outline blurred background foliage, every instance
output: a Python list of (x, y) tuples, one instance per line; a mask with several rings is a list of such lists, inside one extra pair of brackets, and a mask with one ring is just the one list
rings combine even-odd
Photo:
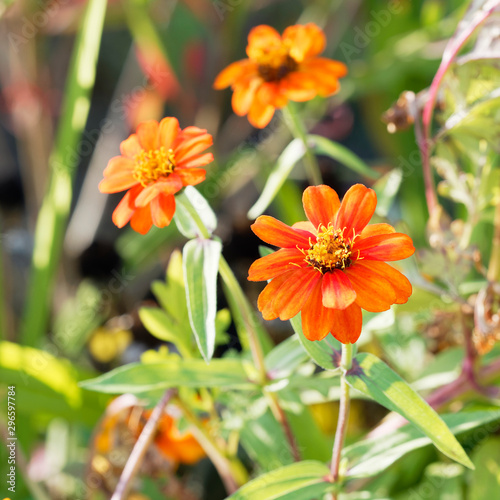
[[(164, 346), (176, 336), (192, 339), (184, 303), (170, 310), (162, 295), (167, 287), (184, 287), (172, 266), (165, 282), (165, 269), (173, 251), (185, 241), (173, 224), (161, 231), (154, 227), (145, 238), (129, 229), (119, 231), (110, 220), (120, 195), (102, 196), (96, 188), (108, 159), (118, 153), (119, 144), (142, 120), (178, 116), (182, 127), (195, 123), (215, 136), (215, 162), (208, 170), (208, 180), (199, 187), (217, 213), (224, 254), (254, 303), (261, 286), (245, 282), (249, 265), (258, 255), (258, 241), (250, 231), (247, 212), (256, 201), (275, 162), (292, 137), (278, 114), (265, 130), (256, 130), (230, 110), (230, 93), (212, 90), (213, 77), (228, 63), (245, 57), (246, 36), (252, 27), (264, 23), (281, 30), (290, 24), (314, 22), (323, 28), (329, 42), (324, 55), (345, 62), (350, 70), (338, 95), (326, 100), (318, 99), (299, 106), (310, 132), (337, 141), (351, 150), (381, 176), (397, 168), (397, 182), (378, 183), (383, 217), (410, 234), (421, 251), (420, 272), (431, 279), (431, 286), (419, 281), (415, 260), (406, 266), (417, 287), (409, 303), (366, 323), (361, 348), (378, 354), (421, 391), (430, 391), (458, 377), (463, 353), (457, 308), (450, 297), (476, 294), (486, 281), (474, 267), (474, 258), (456, 257), (463, 265), (445, 269), (451, 255), (438, 252), (449, 240), (429, 247), (428, 237), (437, 234), (433, 222), (464, 243), (462, 251), (479, 248), (482, 263), (488, 263), (493, 229), (493, 186), (498, 186), (498, 126), (499, 61), (480, 61), (482, 51), (495, 48), (487, 29), (444, 80), (437, 107), (436, 131), (440, 139), (433, 165), (440, 176), (439, 190), (449, 221), (428, 221), (420, 156), (412, 126), (392, 136), (381, 118), (405, 90), (418, 93), (430, 85), (447, 43), (469, 3), (456, 0), (385, 1), (381, 0), (256, 0), (111, 0), (107, 6), (93, 87), (81, 140), (72, 146), (63, 137), (59, 152), (70, 168), (73, 195), (69, 200), (67, 229), (56, 235), (62, 247), (55, 280), (35, 292), (37, 298), (50, 304), (49, 315), (25, 317), (35, 225), (50, 177), (49, 158), (64, 119), (65, 88), (77, 31), (87, 5), (83, 0), (1, 0), (0, 5), (0, 246), (0, 379), (17, 387), (17, 420), (20, 470), (16, 499), (41, 498), (63, 499), (88, 498), (89, 458), (109, 396), (80, 389), (77, 382), (135, 360), (151, 348), (147, 356), (171, 356)], [(469, 440), (476, 472), (446, 462), (429, 446), (413, 451), (364, 487), (382, 498), (482, 499), (500, 497), (498, 425), (490, 422)], [(299, 395), (309, 408), (294, 426), (300, 442), (314, 447), (311, 458), (327, 461), (335, 427), (338, 394), (332, 394), (330, 380), (317, 376), (316, 387), (288, 391), (290, 409)], [(193, 467), (171, 466), (169, 487), (153, 456), (144, 466), (146, 477), (140, 498), (224, 498), (224, 491), (208, 459)], [(261, 472), (291, 461), (291, 457), (272, 456), (254, 436), (260, 432), (282, 432), (269, 413), (243, 393), (225, 420), (228, 436), (251, 407), (251, 427), (241, 432), (242, 445)], [(304, 218), (299, 197), (307, 184), (298, 166), (278, 193), (267, 212), (290, 224)], [(353, 182), (375, 183), (325, 155), (318, 158), (325, 183), (343, 194)], [(377, 405), (360, 399), (354, 402), (349, 438), (351, 443), (375, 425), (386, 412)], [(219, 296), (217, 355), (241, 348), (223, 295)], [(116, 475), (109, 465), (125, 460), (130, 447), (125, 443), (112, 458), (106, 453), (92, 465), (100, 478)], [(470, 411), (483, 409), (484, 397), (470, 393), (454, 403)], [(275, 344), (291, 334), (288, 323), (274, 322), (268, 326)], [(308, 418), (318, 423), (317, 436), (299, 436)], [(127, 441), (127, 424), (115, 428), (117, 442)], [(303, 358), (297, 363), (306, 374), (315, 368)], [(110, 484), (99, 482), (103, 494), (91, 498), (105, 498)], [(188, 342), (184, 348), (193, 355), (198, 351)], [(456, 218), (464, 220), (462, 227), (448, 223)], [(44, 481), (44, 491), (37, 491), (36, 481)], [(499, 353), (497, 347), (488, 356), (493, 360)]]

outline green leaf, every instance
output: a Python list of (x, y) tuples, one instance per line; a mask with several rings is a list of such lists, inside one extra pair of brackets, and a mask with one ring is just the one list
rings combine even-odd
[[(389, 467), (397, 460), (412, 451), (429, 445), (433, 442), (420, 430), (413, 426), (408, 424), (392, 432), (388, 435), (366, 439), (358, 442), (344, 449), (343, 456), (349, 463), (347, 475), (351, 477), (367, 477), (376, 475)], [(478, 428), (486, 424), (500, 420), (500, 410), (468, 412), (442, 415), (443, 420), (453, 434), (461, 434)]]
[(283, 184), (287, 179), (296, 163), (305, 155), (305, 148), (301, 139), (293, 139), (288, 145), (277, 159), (276, 164), (271, 173), (257, 202), (252, 206), (247, 215), (249, 219), (254, 219), (263, 213), (273, 200)]
[(293, 463), (293, 459), (282, 428), (268, 408), (264, 413), (256, 417), (250, 414), (248, 419), (245, 420), (240, 430), (240, 437), (241, 443), (247, 453), (260, 467), (265, 472), (271, 471), (281, 466)]
[(402, 181), (403, 175), (402, 169), (396, 168), (381, 177), (373, 186), (373, 188), (377, 195), (377, 199), (376, 214), (382, 217), (386, 217), (392, 205), (399, 190)]
[(268, 353), (265, 359), (265, 364), (273, 379), (281, 378), (286, 376), (307, 360), (309, 359), (300, 342), (297, 335), (293, 335), (273, 348), (272, 351)]
[(390, 410), (399, 413), (428, 436), (439, 450), (449, 457), (466, 466), (473, 469), (473, 465), (461, 446), (446, 425), (435, 411), (397, 374), (380, 359), (370, 353), (363, 353), (356, 356), (354, 360), (352, 369), (347, 372), (347, 381), (350, 386), (359, 391), (370, 396), (376, 401)]
[(159, 308), (155, 308), (144, 307), (139, 310), (139, 316), (142, 323), (147, 330), (158, 339), (176, 344), (180, 341), (185, 344), (185, 340), (181, 337), (186, 336), (186, 331), (183, 332), (175, 322), (170, 318), (166, 312)]
[(7, 385), (16, 385), (16, 408), (20, 415), (27, 415), (39, 421), (44, 415), (61, 417), (71, 421), (78, 421), (93, 426), (101, 416), (105, 408), (107, 399), (99, 395), (87, 393), (78, 386), (78, 380), (84, 377), (72, 365), (69, 361), (57, 358), (45, 351), (5, 341), (0, 343), (0, 379)]
[(471, 479), (469, 500), (483, 500), (487, 498), (500, 498), (500, 437), (496, 436), (489, 438), (480, 444), (474, 451), (472, 457), (476, 470)]
[(157, 280), (152, 283), (151, 288), (161, 307), (173, 318), (179, 322), (183, 322), (188, 316), (187, 305), (185, 295), (185, 287), (183, 273), (182, 259), (181, 252), (177, 249), (172, 252), (166, 272), (166, 282)]
[(309, 146), (313, 149), (314, 153), (318, 155), (325, 155), (337, 161), (356, 172), (371, 179), (377, 179), (381, 176), (370, 167), (354, 153), (347, 148), (322, 136), (309, 134), (307, 138)]
[[(217, 219), (214, 212), (205, 198), (193, 186), (187, 186), (180, 194), (176, 195), (177, 208), (175, 212), (174, 219), (178, 229), (185, 237), (190, 238), (200, 237), (207, 238), (213, 233), (217, 225)], [(199, 226), (204, 226), (207, 232), (205, 235)]]
[(81, 382), (80, 386), (93, 391), (115, 394), (128, 393), (141, 393), (161, 389), (184, 386), (193, 388), (204, 387), (214, 387), (250, 389), (255, 387), (250, 380), (246, 371), (251, 369), (246, 362), (234, 359), (213, 359), (209, 366), (202, 359), (184, 359), (172, 356), (168, 361), (148, 364), (138, 363), (132, 363), (118, 368), (95, 378)]
[(65, 87), (61, 119), (60, 117), (55, 143), (49, 159), (51, 174), (50, 182), (37, 218), (29, 290), (23, 317), (23, 328), (21, 336), (24, 344), (34, 346), (38, 344), (45, 332), (49, 316), (53, 285), (60, 260), (65, 230), (72, 203), (72, 191), (73, 178), (77, 168), (79, 144), (88, 116), (92, 91), (94, 86), (97, 62), (107, 4), (106, 0), (88, 0), (73, 51), (71, 65)]
[(335, 360), (335, 356), (339, 356), (338, 351), (340, 348), (340, 344), (332, 335), (328, 335), (322, 341), (310, 341), (303, 335), (300, 313), (290, 320), (290, 322), (300, 341), (303, 347), (313, 360), (319, 366), (327, 370), (331, 370), (335, 371), (339, 370), (337, 362)]
[(199, 349), (207, 364), (213, 356), (216, 334), (215, 321), (217, 309), (216, 301), (217, 295), (217, 278), (222, 246), (218, 240), (194, 239), (186, 243), (183, 250), (183, 258), (184, 280), (186, 284), (186, 294), (190, 323), (196, 338)]
[(275, 500), (279, 499), (294, 500), (311, 500), (317, 498), (328, 492), (333, 491), (334, 485), (325, 479), (330, 473), (329, 469), (323, 463), (316, 461), (303, 461), (283, 467), (262, 475), (241, 487), (237, 492), (230, 496), (228, 500)]

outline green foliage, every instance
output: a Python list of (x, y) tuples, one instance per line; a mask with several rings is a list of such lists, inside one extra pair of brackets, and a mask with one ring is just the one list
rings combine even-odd
[(276, 500), (280, 499), (295, 500), (311, 500), (321, 495), (333, 490), (333, 486), (328, 480), (329, 470), (323, 463), (315, 461), (306, 461), (296, 463), (276, 469), (249, 482), (228, 498), (234, 500)]
[(451, 458), (468, 467), (473, 468), (472, 464), (463, 449), (445, 424), (434, 410), (397, 374), (382, 361), (372, 354), (362, 353), (355, 357), (353, 367), (347, 374), (347, 380), (350, 386), (359, 391), (368, 395), (391, 411), (395, 411), (403, 416), (429, 437), (439, 450)]
[(196, 338), (199, 349), (207, 364), (213, 356), (215, 346), (216, 329), (215, 323), (217, 308), (216, 300), (217, 296), (217, 283), (218, 269), (222, 246), (219, 241), (195, 239), (185, 244), (183, 252), (183, 261), (184, 279), (186, 284), (187, 300), (190, 323)]
[(213, 387), (243, 389), (249, 390), (254, 388), (249, 376), (252, 372), (249, 363), (234, 359), (215, 359), (208, 365), (201, 359), (183, 359), (172, 354), (166, 362), (145, 363), (131, 363), (106, 373), (96, 378), (81, 382), (80, 386), (86, 389), (106, 393), (115, 394), (130, 393), (134, 394), (182, 386), (193, 388), (204, 387)]

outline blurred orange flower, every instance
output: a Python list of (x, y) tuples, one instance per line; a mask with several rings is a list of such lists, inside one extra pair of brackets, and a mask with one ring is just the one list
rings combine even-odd
[[(190, 431), (180, 432), (173, 417), (165, 413), (160, 420), (154, 442), (163, 455), (175, 463), (180, 463), (188, 465), (193, 464), (197, 462), (206, 455), (203, 449)], [(145, 411), (143, 414), (146, 420), (150, 417), (152, 411)]]
[(175, 194), (185, 186), (198, 184), (205, 179), (206, 171), (202, 167), (213, 161), (212, 153), (202, 153), (214, 143), (212, 137), (206, 130), (192, 126), (181, 130), (177, 118), (167, 117), (158, 122), (152, 121), (141, 123), (136, 132), (120, 144), (121, 156), (112, 157), (104, 171), (104, 178), (99, 185), (99, 190), (103, 193), (114, 193), (129, 189), (114, 211), (112, 218), (114, 223), (121, 228), (130, 221), (133, 230), (145, 235), (153, 224), (158, 227), (164, 227), (170, 224), (175, 211)]
[(405, 304), (412, 292), (411, 284), (401, 273), (383, 261), (393, 261), (408, 258), (415, 250), (410, 236), (395, 232), (394, 227), (384, 223), (367, 225), (375, 210), (377, 199), (374, 191), (360, 184), (356, 184), (348, 190), (341, 204), (336, 191), (325, 185), (306, 188), (303, 195), (303, 205), (308, 221), (296, 223), (291, 227), (269, 216), (260, 216), (252, 226), (254, 233), (267, 243), (280, 247), (278, 251), (255, 261), (249, 269), (249, 281), (271, 280), (259, 296), (258, 307), (267, 321), (279, 317), (283, 321), (292, 318), (300, 311), (304, 335), (310, 340), (321, 340), (330, 332), (343, 344), (356, 342), (361, 332), (362, 324), (361, 308), (373, 312), (387, 311), (392, 304)]
[(290, 101), (308, 101), (317, 95), (325, 97), (335, 93), (340, 87), (338, 79), (347, 74), (347, 68), (343, 63), (325, 58), (316, 57), (324, 50), (326, 43), (325, 34), (314, 24), (310, 23), (306, 25), (295, 25), (287, 28), (282, 36), (272, 27), (265, 25), (257, 26), (250, 31), (246, 52), (249, 58), (232, 63), (219, 74), (214, 83), (214, 89), (222, 89), (231, 86), (233, 90), (232, 105), (234, 112), (241, 117), (248, 113), (248, 119), (253, 126), (260, 128), (265, 127), (273, 117), (275, 109), (284, 107)]

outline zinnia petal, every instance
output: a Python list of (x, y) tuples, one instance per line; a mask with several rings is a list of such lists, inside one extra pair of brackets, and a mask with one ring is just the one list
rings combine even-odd
[(276, 293), (281, 286), (296, 270), (291, 270), (280, 275), (271, 280), (266, 286), (260, 294), (257, 302), (258, 308), (262, 313), (264, 320), (272, 320), (277, 318), (278, 316), (274, 311), (273, 307), (273, 303), (276, 296)]
[(131, 227), (137, 232), (144, 235), (150, 230), (152, 226), (152, 222), (151, 209), (149, 205), (139, 208), (137, 208), (130, 221)]
[(312, 341), (317, 340), (321, 340), (328, 335), (332, 327), (335, 310), (330, 308), (327, 308), (322, 305), (322, 285), (321, 281), (318, 281), (311, 292), (307, 301), (301, 311), (302, 328), (304, 334), (307, 339)]
[(252, 231), (263, 241), (272, 245), (284, 248), (296, 248), (297, 246), (301, 248), (307, 248), (310, 246), (309, 242), (310, 234), (298, 229), (294, 229), (280, 221), (270, 216), (260, 216), (251, 227)]
[(157, 197), (152, 200), (151, 205), (151, 215), (153, 224), (158, 227), (164, 227), (169, 225), (174, 215), (176, 206), (175, 199), (174, 195), (165, 195), (161, 193)]
[(136, 199), (136, 207), (143, 207), (150, 203), (153, 199), (161, 193), (168, 195), (176, 194), (183, 186), (182, 181), (179, 175), (175, 173), (173, 173), (163, 180), (159, 180), (149, 185), (140, 193)]
[(394, 227), (388, 224), (384, 223), (379, 223), (375, 224), (371, 224), (365, 227), (361, 233), (356, 241), (360, 241), (366, 238), (373, 236), (385, 234), (390, 234), (395, 233)]
[(390, 282), (378, 273), (372, 270), (370, 266), (358, 261), (348, 268), (345, 271), (356, 293), (356, 303), (362, 308), (371, 312), (379, 312), (388, 310), (392, 304), (396, 302), (396, 293)]
[(257, 77), (244, 84), (235, 86), (234, 88), (231, 102), (233, 110), (238, 116), (243, 116), (247, 114), (253, 102), (256, 93), (259, 87), (262, 83), (261, 79)]
[(177, 119), (173, 117), (167, 117), (162, 119), (159, 125), (159, 145), (167, 149), (171, 148), (180, 131), (179, 123)]
[(131, 134), (127, 139), (121, 142), (120, 147), (120, 151), (122, 155), (131, 158), (133, 158), (140, 153), (143, 149), (140, 144), (138, 138), (136, 134)]
[(200, 183), (205, 180), (206, 176), (206, 170), (198, 168), (184, 169), (176, 169), (176, 173), (180, 178), (184, 186), (191, 185), (196, 185)]
[(353, 249), (353, 253), (358, 252), (358, 259), (362, 259), (382, 261), (392, 261), (404, 259), (409, 257), (414, 254), (415, 249), (412, 241), (410, 237), (402, 233), (394, 233), (392, 234), (383, 234), (366, 238), (361, 240), (356, 240)]
[(182, 142), (175, 150), (175, 156), (176, 160), (179, 164), (184, 161), (186, 161), (196, 155), (200, 153), (209, 147), (213, 145), (213, 138), (211, 134), (204, 134), (195, 136)]
[(349, 279), (343, 271), (339, 270), (334, 270), (336, 271), (324, 273), (322, 280), (322, 302), (323, 306), (336, 309), (345, 309), (356, 300), (356, 293)]
[(250, 73), (255, 65), (255, 63), (247, 58), (243, 60), (237, 61), (232, 63), (219, 73), (214, 82), (213, 88), (217, 90), (223, 89), (227, 87), (236, 83), (240, 77), (244, 77)]
[(115, 193), (123, 191), (132, 187), (138, 183), (130, 171), (126, 171), (122, 173), (117, 173), (110, 177), (106, 177), (99, 183), (98, 187), (101, 193)]
[(277, 314), (281, 320), (287, 320), (295, 316), (303, 307), (316, 283), (321, 280), (321, 275), (313, 268), (299, 269), (291, 274), (287, 281), (285, 281), (276, 293), (276, 296), (273, 302), (273, 311)]
[(323, 51), (326, 45), (326, 39), (324, 33), (319, 27), (312, 23), (308, 23), (307, 25), (296, 25), (286, 28), (283, 34), (283, 42), (291, 44), (290, 52), (290, 56), (294, 58), (297, 62), (303, 61), (305, 58), (317, 55)]
[(257, 59), (264, 53), (268, 52), (275, 47), (278, 48), (281, 46), (281, 36), (275, 29), (267, 25), (260, 25), (252, 28), (248, 36), (248, 44), (246, 50), (247, 55), (251, 59)]
[(331, 187), (324, 185), (318, 186), (310, 186), (304, 191), (302, 201), (306, 215), (316, 229), (322, 224), (326, 227), (328, 227), (328, 223), (333, 223), (335, 221), (335, 217), (340, 206), (340, 202), (337, 194)]
[(357, 341), (361, 333), (362, 327), (362, 315), (361, 308), (356, 304), (354, 303), (343, 310), (335, 310), (333, 319), (331, 332), (333, 336), (343, 344), (354, 343)]
[(345, 236), (350, 237), (353, 233), (358, 234), (363, 230), (370, 220), (375, 210), (377, 201), (376, 195), (374, 191), (361, 184), (356, 184), (348, 190), (343, 199), (337, 215), (336, 227), (340, 229), (345, 229)]
[(214, 157), (212, 153), (207, 153), (200, 155), (191, 157), (178, 163), (178, 167), (187, 168), (199, 167), (204, 166), (214, 161)]
[(394, 303), (399, 304), (406, 303), (412, 292), (412, 286), (408, 279), (400, 272), (384, 262), (374, 261), (358, 261), (356, 265), (361, 266), (369, 267), (372, 273), (375, 273), (388, 281), (394, 290), (396, 297)]
[(259, 128), (264, 128), (271, 120), (274, 115), (275, 110), (274, 106), (271, 105), (260, 100), (256, 95), (248, 113), (248, 120), (254, 127)]
[(126, 157), (120, 156), (116, 156), (110, 159), (103, 173), (104, 177), (109, 177), (116, 174), (120, 174), (124, 172), (132, 173), (134, 168), (135, 164), (134, 160)]
[(112, 220), (115, 225), (120, 228), (124, 227), (130, 220), (136, 210), (135, 204), (135, 200), (137, 196), (143, 188), (141, 185), (138, 185), (128, 191), (127, 192), (122, 199), (115, 209), (112, 215)]
[(292, 226), (294, 229), (298, 229), (309, 232), (314, 238), (315, 240), (316, 236), (316, 229), (310, 221), (300, 221), (298, 222), (293, 224)]
[(138, 125), (137, 130), (137, 134), (139, 142), (142, 148), (146, 151), (155, 150), (158, 146), (158, 137), (159, 125), (157, 121), (152, 120), (150, 121), (144, 122)]
[(272, 254), (268, 255), (257, 260), (250, 266), (248, 279), (251, 281), (262, 281), (274, 278), (280, 274), (298, 267), (305, 267), (304, 256), (300, 251), (294, 248), (285, 248), (277, 251)]

